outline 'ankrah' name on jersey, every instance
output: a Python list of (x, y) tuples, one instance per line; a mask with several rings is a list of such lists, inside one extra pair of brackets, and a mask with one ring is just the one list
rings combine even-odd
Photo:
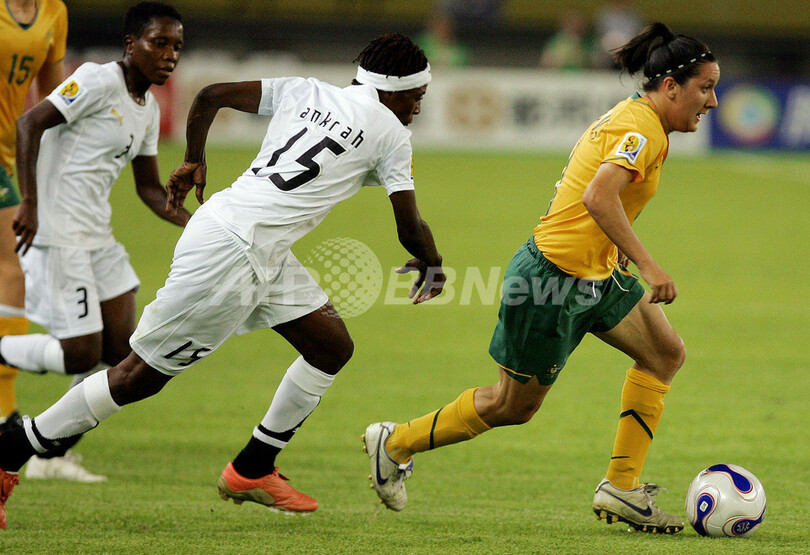
[[(300, 118), (314, 123), (330, 132), (334, 131), (337, 126), (338, 130), (334, 132), (344, 139), (348, 139), (352, 137), (353, 131), (352, 127), (343, 124), (333, 116), (332, 111), (326, 111), (326, 115), (323, 114), (324, 110), (311, 107), (308, 106), (304, 112), (300, 114)], [(350, 144), (357, 149), (364, 140), (362, 128), (353, 137)]]

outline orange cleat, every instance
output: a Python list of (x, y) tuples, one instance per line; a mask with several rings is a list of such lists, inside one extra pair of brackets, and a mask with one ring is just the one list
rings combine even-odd
[(0, 469), (0, 529), (5, 529), (7, 524), (6, 520), (5, 505), (18, 481), (18, 475), (6, 472)]
[(288, 478), (278, 473), (278, 467), (270, 474), (257, 479), (251, 479), (241, 476), (234, 468), (232, 463), (228, 463), (218, 481), (218, 487), (219, 493), (223, 500), (233, 499), (234, 503), (238, 505), (246, 501), (250, 501), (264, 505), (274, 511), (299, 514), (308, 514), (318, 509), (318, 502), (310, 496), (297, 491), (288, 484)]

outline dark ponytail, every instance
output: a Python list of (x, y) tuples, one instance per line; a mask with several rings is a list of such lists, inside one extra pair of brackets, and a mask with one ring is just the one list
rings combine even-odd
[(649, 25), (640, 33), (614, 53), (614, 59), (618, 65), (632, 75), (641, 72), (645, 78), (642, 84), (644, 91), (656, 90), (667, 76), (672, 76), (681, 86), (698, 73), (700, 64), (715, 62), (716, 58), (702, 41), (683, 35), (676, 35), (663, 23), (657, 22)]

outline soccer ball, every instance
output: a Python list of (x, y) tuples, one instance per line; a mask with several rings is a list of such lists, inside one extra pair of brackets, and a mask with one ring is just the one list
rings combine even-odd
[(750, 472), (739, 466), (731, 464), (716, 464), (701, 471), (690, 484), (686, 496), (686, 513), (693, 527), (700, 535), (716, 537), (743, 537), (752, 535), (762, 522), (766, 507), (766, 495), (760, 481)]

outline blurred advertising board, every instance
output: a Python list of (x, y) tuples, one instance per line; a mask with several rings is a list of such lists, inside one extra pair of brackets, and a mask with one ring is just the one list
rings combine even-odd
[[(432, 147), (558, 152), (569, 152), (592, 122), (620, 101), (635, 93), (635, 82), (629, 75), (606, 71), (561, 72), (507, 69), (495, 70), (456, 70), (446, 73), (439, 69), (434, 71), (434, 77), (424, 101), (422, 113), (413, 124), (415, 146), (428, 143)], [(704, 153), (709, 146), (708, 128), (688, 135), (675, 133), (670, 136), (670, 153)]]
[(741, 80), (725, 83), (721, 81), (717, 89), (719, 105), (711, 124), (712, 146), (719, 148), (810, 150), (810, 84), (752, 80)]

